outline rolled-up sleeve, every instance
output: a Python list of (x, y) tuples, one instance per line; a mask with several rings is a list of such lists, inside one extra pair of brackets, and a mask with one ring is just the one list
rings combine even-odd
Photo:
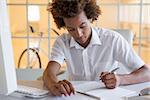
[(59, 64), (63, 64), (65, 57), (63, 50), (64, 46), (64, 44), (61, 38), (62, 37), (58, 37), (54, 43), (50, 57), (50, 61), (55, 61), (59, 63)]
[(144, 62), (137, 54), (134, 50), (122, 36), (118, 36), (114, 47), (115, 54), (114, 55), (115, 59), (120, 62), (128, 68), (129, 68), (131, 72), (136, 69), (137, 69), (145, 64)]

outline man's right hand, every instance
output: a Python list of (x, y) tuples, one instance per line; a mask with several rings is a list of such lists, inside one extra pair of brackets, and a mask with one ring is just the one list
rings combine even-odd
[(58, 96), (62, 96), (64, 94), (66, 96), (71, 94), (71, 93), (75, 94), (75, 90), (73, 86), (70, 82), (66, 80), (58, 81), (57, 76), (58, 73), (61, 66), (60, 64), (54, 61), (49, 61), (49, 62), (46, 69), (45, 70), (43, 74), (43, 78), (44, 84), (49, 90), (52, 95)]
[(56, 83), (54, 83), (50, 85), (49, 89), (52, 95), (58, 96), (62, 96), (64, 93), (65, 96), (69, 95), (70, 97), (71, 93), (75, 94), (75, 90), (73, 86), (70, 82), (66, 80), (61, 80), (63, 81), (59, 81)]

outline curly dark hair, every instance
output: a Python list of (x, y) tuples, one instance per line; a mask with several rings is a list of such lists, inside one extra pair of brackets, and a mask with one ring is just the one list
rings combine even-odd
[(95, 0), (52, 0), (52, 3), (49, 3), (48, 6), (47, 10), (52, 13), (53, 17), (57, 27), (60, 29), (60, 28), (65, 27), (65, 24), (63, 18), (69, 18), (74, 17), (80, 13), (82, 11), (84, 11), (87, 17), (87, 18), (92, 20), (92, 23), (95, 19), (96, 21), (98, 17), (101, 13), (101, 11), (98, 5), (97, 5)]

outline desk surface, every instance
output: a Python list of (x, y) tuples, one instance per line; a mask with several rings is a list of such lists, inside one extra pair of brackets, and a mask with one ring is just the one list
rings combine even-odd
[[(20, 94), (16, 93), (12, 93), (12, 94), (8, 96), (2, 95), (0, 95), (0, 100), (79, 100), (77, 99), (82, 100), (95, 100), (97, 99), (93, 98), (80, 94), (76, 93), (76, 95), (73, 95), (69, 97), (60, 97), (48, 96), (44, 98), (38, 99), (34, 99), (25, 97)], [(139, 93), (139, 91), (145, 88), (146, 87), (150, 87), (150, 82), (147, 82), (143, 83), (137, 84), (125, 86), (120, 86), (123, 88), (136, 91)], [(18, 84), (29, 86), (35, 87), (38, 88), (43, 88), (43, 83), (40, 81), (19, 81)], [(131, 100), (150, 100), (150, 97), (149, 96), (145, 98), (148, 98), (146, 99), (141, 99), (141, 98), (139, 99), (131, 98)]]

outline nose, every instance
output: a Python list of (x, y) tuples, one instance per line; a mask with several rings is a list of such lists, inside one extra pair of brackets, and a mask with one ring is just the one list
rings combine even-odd
[(77, 29), (77, 33), (76, 34), (78, 38), (82, 37), (83, 35), (82, 30), (81, 29)]

